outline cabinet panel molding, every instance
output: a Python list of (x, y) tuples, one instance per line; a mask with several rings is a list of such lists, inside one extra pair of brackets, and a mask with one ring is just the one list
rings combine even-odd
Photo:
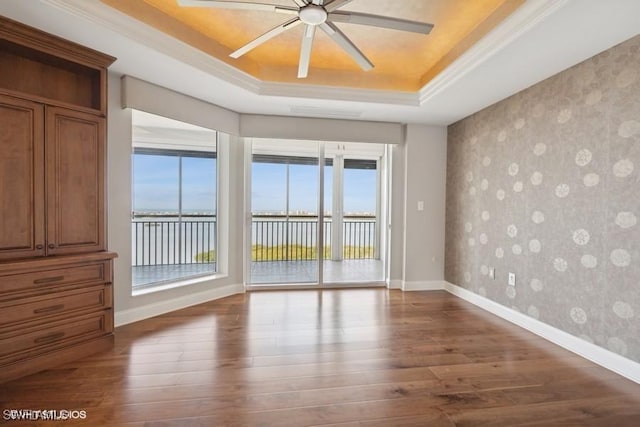
[(40, 256), (45, 255), (44, 216), (44, 157), (43, 134), (44, 110), (42, 105), (25, 100), (0, 95), (0, 168), (0, 240), (0, 259)]
[(105, 119), (89, 114), (55, 107), (48, 107), (46, 116), (47, 142), (46, 158), (47, 208), (47, 254), (55, 255), (104, 250), (105, 224), (104, 218), (105, 137)]

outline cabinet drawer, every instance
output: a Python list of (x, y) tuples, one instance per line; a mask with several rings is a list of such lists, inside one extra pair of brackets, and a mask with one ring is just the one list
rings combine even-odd
[(56, 293), (54, 298), (50, 295), (44, 297), (21, 299), (17, 305), (14, 300), (4, 304), (0, 303), (0, 309), (3, 313), (0, 319), (0, 325), (10, 324), (16, 322), (34, 320), (48, 316), (55, 315), (64, 315), (75, 310), (88, 310), (92, 309), (97, 310), (111, 307), (111, 285), (106, 286), (102, 285), (86, 289)]
[(107, 277), (107, 262), (101, 262), (82, 266), (38, 271), (12, 275), (0, 276), (0, 293), (13, 291), (38, 289), (46, 287), (68, 285), (79, 283), (103, 283), (109, 281), (110, 277)]
[(82, 316), (73, 317), (66, 320), (53, 323), (45, 327), (37, 327), (27, 328), (17, 333), (9, 333), (0, 335), (0, 364), (8, 363), (37, 355), (85, 340), (93, 338), (112, 332), (113, 326), (110, 320), (112, 310), (105, 310), (100, 312)]

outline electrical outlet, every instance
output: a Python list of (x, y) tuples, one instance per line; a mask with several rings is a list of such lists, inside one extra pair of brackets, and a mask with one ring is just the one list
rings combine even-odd
[(509, 273), (508, 280), (508, 285), (513, 286), (517, 285), (516, 284), (516, 277), (515, 273)]
[(495, 280), (495, 268), (490, 268), (489, 273), (490, 277)]

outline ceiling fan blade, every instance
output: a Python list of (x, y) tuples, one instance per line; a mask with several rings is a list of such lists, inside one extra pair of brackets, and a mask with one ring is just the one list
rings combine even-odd
[(306, 78), (308, 74), (314, 37), (316, 30), (316, 26), (310, 25), (306, 25), (303, 33), (299, 64), (298, 74), (298, 78)]
[(389, 17), (355, 12), (337, 11), (329, 14), (328, 20), (332, 22), (337, 22), (348, 23), (372, 26), (398, 30), (427, 34), (432, 30), (433, 26), (432, 24)]
[(328, 3), (324, 6), (326, 11), (330, 13), (343, 6), (349, 3), (354, 0), (334, 0)]
[(230, 57), (234, 58), (238, 58), (246, 53), (262, 44), (285, 31), (298, 25), (302, 22), (299, 18), (295, 18), (268, 31), (230, 54)]
[(330, 37), (358, 63), (363, 70), (367, 71), (371, 70), (374, 66), (369, 60), (346, 35), (339, 30), (335, 25), (330, 22), (326, 22), (318, 26)]
[(297, 14), (298, 10), (297, 8), (292, 8), (278, 5), (263, 3), (258, 3), (238, 1), (228, 1), (206, 0), (178, 0), (178, 5), (185, 7), (204, 7), (217, 8), (232, 9), (275, 12), (291, 14)]
[(309, 1), (307, 0), (293, 0), (299, 7), (303, 7), (309, 4)]

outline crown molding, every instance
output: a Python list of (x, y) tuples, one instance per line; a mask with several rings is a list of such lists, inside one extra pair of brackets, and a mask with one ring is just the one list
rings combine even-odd
[(259, 93), (261, 82), (260, 80), (225, 63), (179, 40), (167, 35), (108, 6), (98, 1), (76, 0), (40, 0), (44, 3), (59, 9), (77, 18), (85, 20), (113, 31), (134, 41), (149, 47), (159, 52), (244, 89), (255, 93)]
[(419, 104), (422, 105), (454, 84), (460, 79), (532, 29), (542, 21), (566, 5), (570, 0), (528, 0), (527, 2), (462, 55), (442, 72), (423, 87), (418, 94)]
[(298, 98), (327, 99), (331, 100), (344, 101), (374, 103), (382, 103), (396, 105), (414, 106), (418, 107), (419, 105), (417, 93), (390, 91), (367, 89), (357, 89), (345, 87), (332, 87), (316, 85), (289, 83), (262, 82), (260, 86), (259, 95)]

